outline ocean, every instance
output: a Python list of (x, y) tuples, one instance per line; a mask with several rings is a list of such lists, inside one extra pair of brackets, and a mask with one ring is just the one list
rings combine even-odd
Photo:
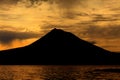
[(118, 65), (0, 65), (0, 80), (120, 80), (120, 66)]

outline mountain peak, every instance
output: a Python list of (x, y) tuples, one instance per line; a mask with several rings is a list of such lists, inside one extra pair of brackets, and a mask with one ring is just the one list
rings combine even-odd
[(67, 32), (61, 29), (57, 29), (55, 28), (53, 29), (41, 38), (39, 39), (35, 42), (30, 45), (37, 45), (41, 44), (39, 45), (43, 44), (47, 44), (51, 45), (49, 44), (53, 45), (53, 44), (57, 46), (58, 44), (58, 46), (62, 44), (70, 44), (74, 43), (75, 40), (75, 42), (80, 40), (78, 37), (73, 34), (69, 32)]
[(52, 32), (57, 31), (61, 31), (64, 32), (62, 31), (64, 30), (55, 28), (50, 31)]
[(54, 30), (53, 28), (50, 32), (49, 31), (47, 35), (49, 34), (53, 34), (51, 35), (55, 34), (59, 35), (57, 34), (62, 35), (64, 33), (65, 33), (67, 32), (61, 29), (54, 28)]
[(110, 52), (108, 51), (103, 49), (97, 46), (93, 45), (93, 44), (86, 41), (77, 37), (77, 36), (69, 32), (67, 32), (61, 29), (57, 29), (55, 28), (53, 29), (44, 36), (35, 42), (30, 45), (33, 46), (37, 48), (39, 48), (39, 46), (43, 46), (41, 47), (43, 48), (47, 49), (46, 48), (50, 50), (52, 49), (60, 51), (59, 50), (62, 52), (66, 52), (64, 51), (69, 52), (67, 51), (72, 52), (85, 52), (84, 55), (86, 52), (86, 50), (90, 51), (91, 53), (95, 53), (95, 54), (99, 53), (103, 54), (101, 53)]
[[(99, 64), (104, 62), (105, 63), (109, 60), (107, 60), (111, 54), (110, 52), (92, 44), (86, 41), (79, 38), (73, 34), (69, 32), (67, 32), (63, 30), (54, 28), (55, 29), (53, 29), (41, 38), (36, 41), (33, 43), (29, 45), (24, 47), (11, 50), (1, 52), (0, 55), (0, 61), (3, 62), (1, 61), (8, 63), (14, 63), (15, 60), (17, 64), (18, 63), (22, 63), (22, 64), (26, 63), (31, 64), (29, 63), (36, 64), (70, 64), (87, 64), (92, 63)], [(45, 60), (46, 59), (48, 60)]]

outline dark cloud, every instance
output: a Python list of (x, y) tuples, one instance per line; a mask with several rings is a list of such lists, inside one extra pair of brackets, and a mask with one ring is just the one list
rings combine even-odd
[(47, 0), (28, 0), (30, 1), (32, 5), (39, 3), (41, 1), (49, 1)]
[(88, 37), (95, 38), (110, 38), (111, 39), (116, 38), (120, 38), (120, 26), (111, 26), (105, 27), (93, 26), (89, 26), (84, 32), (83, 34)]
[(0, 30), (8, 30), (17, 31), (21, 31), (26, 29), (24, 28), (19, 28), (11, 26), (1, 25), (0, 28)]
[(0, 3), (1, 4), (17, 4), (17, 2), (21, 1), (19, 0), (1, 0)]
[[(2, 10), (6, 11), (10, 10), (11, 6), (13, 6), (17, 4), (20, 0), (0, 0), (0, 10)], [(3, 14), (3, 16), (4, 16), (4, 15)]]
[(71, 8), (75, 6), (77, 4), (79, 4), (77, 3), (81, 0), (55, 0), (61, 8)]
[(29, 6), (33, 6), (33, 5), (38, 3), (42, 1), (49, 1), (47, 0), (1, 0), (0, 3), (0, 5), (8, 5), (6, 6), (10, 5), (14, 5), (18, 3), (19, 2), (27, 4), (27, 7), (29, 3)]
[(76, 17), (74, 14), (75, 14), (74, 9), (78, 6), (76, 5), (81, 5), (80, 0), (53, 0), (57, 5), (57, 9), (61, 10), (60, 11), (60, 13), (58, 13), (62, 16), (61, 17), (72, 19)]
[(114, 14), (111, 16), (119, 18), (120, 16), (119, 12), (118, 14)]
[(20, 32), (10, 31), (4, 30), (0, 30), (0, 42), (3, 44), (8, 44), (17, 39), (20, 40), (28, 39), (32, 38), (36, 38), (40, 36), (41, 35), (36, 33), (30, 32)]
[(93, 22), (106, 21), (113, 21), (120, 20), (118, 18), (113, 16), (114, 15), (109, 16), (109, 17), (105, 15), (93, 15), (92, 18), (93, 18), (92, 22)]

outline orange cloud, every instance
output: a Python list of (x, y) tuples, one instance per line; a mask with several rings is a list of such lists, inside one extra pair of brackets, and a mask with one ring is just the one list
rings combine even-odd
[(32, 39), (20, 40), (15, 40), (10, 43), (12, 44), (3, 45), (5, 44), (0, 44), (0, 50), (5, 50), (15, 48), (22, 47), (28, 45), (37, 40), (37, 38), (30, 38)]
[(10, 44), (12, 41), (17, 40), (23, 40), (27, 39), (36, 38), (40, 36), (41, 35), (36, 33), (30, 32), (20, 32), (12, 31), (4, 30), (0, 30), (0, 43), (3, 44)]

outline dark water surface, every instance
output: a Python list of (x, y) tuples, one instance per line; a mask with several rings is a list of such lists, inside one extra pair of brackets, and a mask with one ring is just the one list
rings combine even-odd
[(113, 65), (106, 66), (104, 65), (100, 66), (90, 65), (74, 66), (56, 66), (48, 65), (50, 66), (38, 65), (1, 65), (0, 68), (0, 80), (120, 80), (120, 67), (118, 64), (117, 66)]

